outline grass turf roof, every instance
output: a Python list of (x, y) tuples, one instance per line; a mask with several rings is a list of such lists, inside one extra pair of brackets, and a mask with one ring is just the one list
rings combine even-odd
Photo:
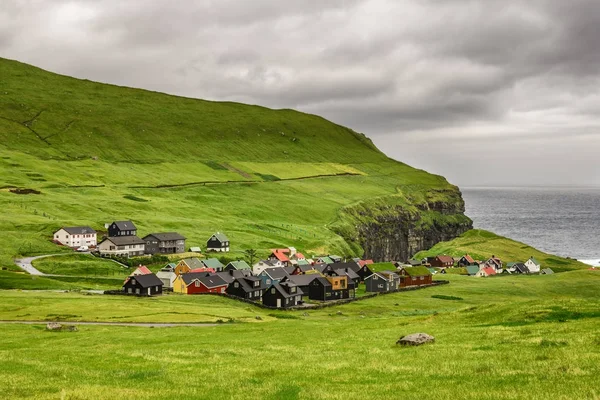
[(427, 276), (431, 275), (431, 273), (427, 267), (423, 266), (416, 266), (414, 267), (405, 267), (404, 269), (408, 275), (412, 277), (417, 276)]

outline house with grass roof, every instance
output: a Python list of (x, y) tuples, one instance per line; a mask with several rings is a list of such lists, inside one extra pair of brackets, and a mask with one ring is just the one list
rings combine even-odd
[(239, 260), (237, 261), (232, 261), (227, 264), (223, 269), (224, 271), (235, 270), (249, 270), (252, 268), (243, 260)]
[(207, 251), (224, 252), (230, 252), (230, 242), (228, 237), (224, 233), (218, 232), (210, 237), (207, 241), (206, 249)]
[[(480, 270), (480, 266), (478, 265), (472, 265), (464, 267), (467, 273), (467, 275), (472, 276), (476, 276)], [(494, 269), (493, 267), (490, 268)]]
[(537, 259), (535, 257), (531, 256), (524, 264), (528, 269), (531, 273), (539, 273), (541, 269), (541, 265)]
[(216, 272), (222, 272), (225, 266), (217, 259), (215, 258), (210, 258), (208, 259), (201, 260), (201, 263), (207, 268), (211, 268)]
[(399, 269), (398, 273), (400, 276), (400, 287), (416, 286), (430, 284), (432, 283), (432, 275), (426, 266), (416, 266), (414, 267), (404, 267)]

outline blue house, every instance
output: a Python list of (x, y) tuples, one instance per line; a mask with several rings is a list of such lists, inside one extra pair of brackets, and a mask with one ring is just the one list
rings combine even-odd
[(262, 281), (262, 285), (268, 287), (280, 283), (282, 279), (289, 276), (289, 275), (285, 269), (281, 267), (276, 267), (274, 268), (268, 268), (262, 271), (258, 276)]

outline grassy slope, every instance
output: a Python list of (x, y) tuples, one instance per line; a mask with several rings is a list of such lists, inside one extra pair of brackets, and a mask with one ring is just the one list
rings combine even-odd
[(544, 253), (530, 246), (495, 234), (484, 230), (472, 230), (451, 241), (439, 243), (429, 250), (418, 253), (416, 257), (421, 258), (443, 254), (459, 257), (469, 253), (474, 259), (481, 260), (487, 260), (490, 256), (495, 255), (503, 260), (504, 263), (513, 261), (516, 262), (524, 262), (533, 255), (542, 264), (542, 268), (549, 267), (558, 272), (576, 269), (588, 268), (589, 266), (572, 259), (567, 259)]
[(131, 271), (112, 261), (94, 257), (88, 254), (73, 254), (64, 256), (43, 258), (34, 261), (33, 266), (40, 271), (47, 274), (78, 276), (118, 277), (126, 277)]
[[(269, 312), (229, 301), (203, 297), (166, 296), (160, 299), (129, 299), (71, 294), (39, 293), (32, 296), (17, 292), (0, 292), (0, 319), (55, 318), (58, 304), (63, 314), (73, 314), (75, 319), (195, 321), (231, 318), (252, 323), (225, 324), (214, 328), (169, 328), (163, 329), (104, 327), (81, 327), (78, 333), (51, 333), (38, 326), (0, 325), (2, 338), (0, 374), (6, 396), (13, 398), (35, 397), (40, 398), (126, 398), (147, 399), (170, 398), (295, 399), (399, 398), (414, 399), (501, 399), (594, 398), (597, 394), (597, 377), (600, 372), (600, 337), (596, 332), (600, 303), (596, 292), (600, 274), (589, 271), (574, 271), (550, 276), (511, 276), (500, 279), (482, 279), (450, 275), (451, 285), (384, 296), (331, 309), (303, 312)], [(424, 331), (436, 336), (436, 344), (417, 348), (398, 348), (394, 343), (402, 334)], [(464, 300), (438, 300), (434, 295), (458, 296)], [(115, 315), (106, 312), (109, 307), (117, 311)], [(264, 321), (253, 319), (259, 314)]]
[[(0, 59), (0, 228), (0, 265), (11, 267), (11, 258), (20, 254), (44, 254), (59, 251), (49, 240), (51, 233), (59, 226), (87, 224), (99, 229), (107, 221), (131, 218), (142, 232), (178, 230), (189, 238), (188, 244), (204, 246), (207, 236), (218, 230), (228, 232), (235, 253), (250, 247), (265, 251), (272, 246), (293, 245), (309, 252), (330, 251), (346, 255), (361, 253), (361, 249), (346, 242), (329, 228), (338, 220), (343, 207), (382, 197), (414, 208), (414, 204), (437, 198), (456, 200), (457, 189), (442, 178), (389, 159), (362, 135), (318, 117), (289, 110), (274, 110), (241, 104), (210, 102), (79, 80), (54, 74), (9, 60)], [(41, 190), (41, 195), (16, 195), (7, 191), (12, 186)], [(154, 188), (167, 185), (187, 186)]]

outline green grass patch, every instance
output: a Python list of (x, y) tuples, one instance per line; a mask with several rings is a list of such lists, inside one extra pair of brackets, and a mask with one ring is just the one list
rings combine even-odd
[(445, 295), (432, 295), (431, 297), (433, 298), (445, 300), (465, 300), (461, 297)]

